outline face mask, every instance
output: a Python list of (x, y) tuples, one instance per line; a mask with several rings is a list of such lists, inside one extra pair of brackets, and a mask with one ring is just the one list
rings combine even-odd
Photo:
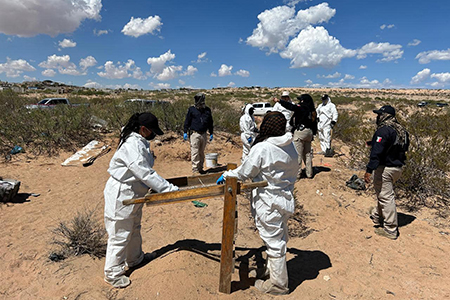
[(144, 138), (149, 141), (154, 139), (156, 136), (156, 135), (152, 130), (152, 133), (148, 136)]
[(376, 120), (376, 124), (379, 125), (381, 117), (380, 113), (379, 115), (378, 113)]

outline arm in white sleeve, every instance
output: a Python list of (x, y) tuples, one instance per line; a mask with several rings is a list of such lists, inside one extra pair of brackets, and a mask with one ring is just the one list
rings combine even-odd
[(260, 172), (261, 167), (262, 163), (262, 159), (261, 146), (256, 148), (251, 148), (250, 152), (246, 160), (236, 169), (227, 171), (223, 173), (224, 178), (231, 177), (236, 177), (239, 181), (244, 181), (248, 179), (252, 179), (257, 176)]
[(337, 122), (338, 118), (338, 113), (335, 105), (333, 105), (332, 110), (332, 121)]

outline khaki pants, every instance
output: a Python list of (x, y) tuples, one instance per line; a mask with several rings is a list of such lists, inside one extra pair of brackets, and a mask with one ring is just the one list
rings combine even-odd
[(196, 132), (192, 132), (191, 136), (190, 137), (191, 153), (192, 169), (193, 173), (198, 173), (203, 171), (203, 166), (205, 158), (205, 150), (207, 142), (207, 137), (206, 132), (202, 134), (200, 134)]
[(302, 165), (302, 161), (305, 163), (306, 175), (310, 179), (313, 175), (312, 158), (311, 147), (311, 143), (313, 136), (312, 130), (306, 127), (303, 131), (297, 130), (294, 131), (294, 138), (293, 142), (296, 149), (298, 153), (299, 173), (301, 173)]
[(374, 187), (377, 198), (377, 208), (371, 213), (371, 217), (374, 222), (379, 224), (383, 223), (384, 229), (389, 233), (397, 233), (398, 227), (398, 218), (396, 209), (395, 198), (393, 187), (394, 183), (398, 180), (402, 172), (401, 167), (391, 167), (379, 166), (374, 172)]

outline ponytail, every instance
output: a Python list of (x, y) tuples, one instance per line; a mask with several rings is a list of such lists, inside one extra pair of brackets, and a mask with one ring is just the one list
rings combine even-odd
[(119, 144), (118, 148), (122, 147), (121, 146), (127, 139), (132, 132), (134, 132), (138, 133), (140, 128), (139, 118), (140, 114), (141, 113), (136, 113), (131, 116), (126, 125), (122, 128), (120, 136)]

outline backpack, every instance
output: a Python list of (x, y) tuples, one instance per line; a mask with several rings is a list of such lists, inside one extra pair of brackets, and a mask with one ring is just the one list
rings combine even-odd
[(10, 202), (17, 194), (19, 190), (20, 186), (20, 181), (15, 180), (11, 179), (4, 179), (0, 178), (0, 201), (3, 202)]

